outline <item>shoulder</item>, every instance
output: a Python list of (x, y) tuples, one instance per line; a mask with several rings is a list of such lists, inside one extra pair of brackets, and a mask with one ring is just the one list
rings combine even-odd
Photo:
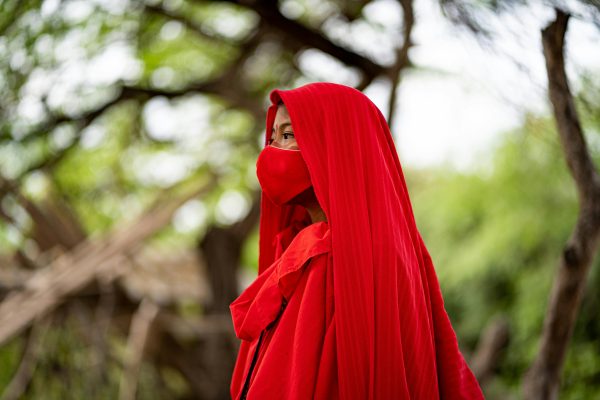
[(300, 230), (293, 238), (283, 253), (282, 256), (283, 261), (294, 259), (306, 259), (322, 253), (329, 252), (331, 245), (329, 225), (325, 222), (319, 221), (320, 222), (313, 223)]

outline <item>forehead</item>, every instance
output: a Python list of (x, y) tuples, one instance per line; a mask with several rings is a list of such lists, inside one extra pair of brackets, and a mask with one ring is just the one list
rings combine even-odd
[(275, 129), (275, 127), (286, 123), (291, 123), (291, 122), (287, 109), (283, 106), (279, 106), (276, 113), (273, 124), (272, 129)]
[(281, 105), (277, 107), (277, 110), (275, 118), (278, 119), (289, 119), (289, 114), (287, 108), (283, 105)]

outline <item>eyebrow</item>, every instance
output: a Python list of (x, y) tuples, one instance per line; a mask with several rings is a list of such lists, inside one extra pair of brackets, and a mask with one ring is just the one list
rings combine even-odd
[[(281, 128), (288, 127), (286, 126), (291, 126), (291, 122), (285, 122), (278, 126)], [(272, 132), (276, 130), (275, 129), (273, 126), (272, 131)]]

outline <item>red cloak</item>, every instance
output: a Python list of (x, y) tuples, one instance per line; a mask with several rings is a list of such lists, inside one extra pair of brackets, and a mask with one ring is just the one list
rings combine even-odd
[(242, 340), (231, 383), (231, 397), (238, 400), (245, 391), (248, 399), (473, 399), (484, 399), (478, 383), (459, 350), (457, 339), (446, 311), (432, 260), (417, 228), (403, 173), (387, 122), (377, 107), (361, 92), (351, 87), (327, 82), (315, 82), (290, 90), (271, 91), (265, 134), (265, 146), (269, 141), (279, 99), (283, 100), (288, 110), (296, 140), (309, 170), (316, 196), (328, 220), (311, 224), (307, 211), (300, 205), (276, 206), (264, 194), (261, 199), (259, 250), (259, 276), (230, 306), (237, 336)]

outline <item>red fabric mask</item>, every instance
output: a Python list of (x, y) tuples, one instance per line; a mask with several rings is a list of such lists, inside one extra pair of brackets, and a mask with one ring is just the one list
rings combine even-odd
[[(328, 82), (315, 82), (290, 90), (275, 89), (270, 94), (271, 104), (268, 109), (264, 145), (268, 146), (278, 102), (283, 101), (289, 113), (295, 137), (310, 175), (315, 195), (326, 216), (331, 244), (326, 268), (332, 275), (335, 331), (334, 345), (337, 369), (335, 376), (341, 399), (410, 399), (480, 400), (484, 398), (477, 381), (461, 353), (456, 335), (444, 306), (442, 293), (431, 257), (416, 225), (408, 190), (393, 139), (385, 117), (369, 98), (355, 88)], [(261, 199), (259, 239), (259, 275), (273, 264), (277, 256), (277, 234), (293, 226), (307, 226), (312, 222), (306, 209), (298, 204), (275, 204), (267, 196), (283, 200), (301, 187), (279, 187), (268, 179), (277, 158), (294, 158), (295, 153), (264, 148), (265, 168), (261, 183), (266, 190)], [(285, 387), (296, 378), (304, 376), (311, 370), (299, 369), (282, 355), (281, 365), (272, 367), (285, 371), (288, 380), (275, 383)], [(294, 348), (307, 348), (306, 336), (298, 331), (294, 336)], [(243, 341), (239, 357), (248, 357), (248, 341)], [(286, 170), (294, 170), (299, 164), (295, 166), (285, 165)]]
[(263, 191), (273, 203), (281, 206), (289, 201), (312, 185), (309, 172), (300, 152), (300, 150), (284, 149), (269, 145), (262, 150), (257, 160), (256, 167), (256, 171), (258, 179)]

